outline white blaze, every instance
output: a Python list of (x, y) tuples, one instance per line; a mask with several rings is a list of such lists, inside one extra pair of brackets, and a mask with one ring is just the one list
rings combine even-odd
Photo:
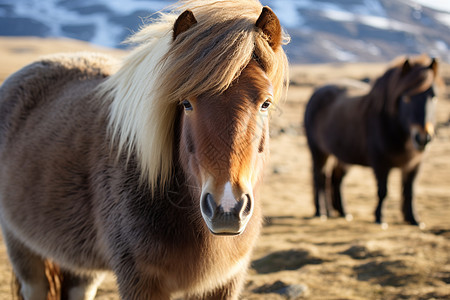
[(236, 206), (237, 202), (234, 196), (232, 189), (231, 183), (229, 182), (228, 181), (225, 185), (223, 195), (222, 195), (220, 204), (225, 212), (231, 212), (234, 207)]

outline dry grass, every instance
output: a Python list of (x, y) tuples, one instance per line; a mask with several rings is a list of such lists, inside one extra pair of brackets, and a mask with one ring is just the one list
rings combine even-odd
[[(359, 79), (372, 78), (382, 73), (386, 66), (382, 64), (340, 64), (336, 65), (304, 65), (291, 67), (292, 84), (286, 102), (281, 104), (272, 115), (271, 134), (271, 161), (267, 168), (262, 200), (267, 221), (254, 253), (253, 265), (249, 272), (248, 280), (243, 299), (286, 299), (287, 295), (280, 295), (277, 290), (291, 284), (306, 287), (301, 297), (314, 299), (450, 299), (450, 293), (450, 158), (450, 98), (448, 92), (440, 99), (437, 117), (439, 125), (438, 135), (427, 151), (416, 185), (416, 204), (420, 219), (428, 225), (424, 230), (403, 224), (400, 209), (400, 173), (395, 171), (390, 176), (388, 197), (384, 208), (385, 218), (390, 227), (384, 230), (373, 223), (373, 213), (376, 203), (375, 181), (370, 170), (354, 166), (344, 181), (344, 195), (354, 220), (350, 222), (340, 219), (319, 220), (310, 218), (313, 213), (309, 155), (301, 124), (305, 104), (315, 86), (344, 77)], [(8, 75), (40, 55), (55, 52), (90, 50), (91, 46), (85, 43), (63, 40), (0, 38), (0, 83)], [(3, 243), (0, 243), (0, 299), (9, 299), (11, 294), (11, 270)], [(98, 292), (98, 299), (118, 299), (113, 277), (109, 276)], [(450, 82), (450, 65), (441, 67), (441, 72), (448, 85)], [(120, 50), (111, 53), (121, 55)]]

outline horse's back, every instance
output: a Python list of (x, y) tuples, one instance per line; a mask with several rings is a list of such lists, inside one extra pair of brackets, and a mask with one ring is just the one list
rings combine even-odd
[(90, 175), (96, 163), (101, 162), (101, 156), (105, 151), (106, 111), (101, 99), (97, 96), (96, 87), (110, 74), (114, 61), (104, 56), (89, 54), (69, 56), (53, 56), (28, 65), (8, 78), (0, 89), (0, 220), (5, 231), (5, 226), (23, 242), (28, 244), (44, 257), (50, 245), (59, 244), (59, 253), (53, 253), (61, 261), (68, 261), (70, 256), (76, 257), (79, 252), (89, 253), (92, 261), (88, 262), (86, 257), (81, 257), (77, 265), (88, 264), (100, 267), (104, 262), (94, 254), (96, 245), (95, 223), (92, 217), (92, 191)]
[[(326, 154), (332, 154), (348, 163), (366, 164), (365, 121), (366, 104), (363, 97), (370, 90), (370, 86), (366, 83), (354, 80), (342, 80), (335, 83), (322, 86), (315, 90), (306, 106), (304, 118), (304, 124), (307, 138), (310, 149), (314, 152), (320, 152)], [(349, 151), (348, 147), (353, 149)]]
[(345, 102), (349, 103), (349, 99), (351, 98), (355, 99), (360, 97), (367, 93), (370, 89), (370, 85), (364, 82), (350, 79), (340, 79), (342, 80), (335, 81), (319, 87), (314, 91), (307, 104), (305, 112), (305, 127), (307, 122), (309, 123), (314, 116), (326, 110), (333, 105), (339, 105), (338, 102), (345, 103)]
[(326, 85), (320, 87), (316, 89), (310, 98), (307, 104), (305, 111), (305, 126), (308, 128), (311, 124), (312, 121), (316, 115), (316, 114), (320, 113), (320, 110), (328, 106), (341, 94), (346, 90), (336, 85)]
[(22, 123), (26, 121), (28, 116), (44, 105), (48, 105), (56, 99), (60, 98), (62, 94), (66, 94), (70, 91), (79, 90), (76, 94), (79, 99), (93, 87), (93, 81), (109, 76), (113, 69), (115, 63), (113, 59), (105, 55), (89, 53), (79, 53), (81, 54), (66, 55), (62, 54), (49, 56), (30, 64), (13, 74), (4, 82), (0, 88), (0, 144), (4, 143), (4, 138), (15, 131)]
[(325, 117), (324, 117), (338, 98), (345, 94), (346, 90), (345, 88), (334, 84), (330, 84), (319, 87), (315, 90), (309, 100), (306, 106), (304, 116), (304, 125), (310, 146), (314, 146), (318, 143), (315, 132), (317, 128), (317, 123), (322, 121)]

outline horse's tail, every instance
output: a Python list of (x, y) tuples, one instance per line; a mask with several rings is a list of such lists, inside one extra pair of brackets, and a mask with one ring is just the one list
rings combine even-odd
[[(61, 300), (61, 289), (63, 282), (63, 277), (60, 269), (58, 265), (54, 263), (49, 260), (45, 260), (45, 274), (49, 285), (49, 289), (47, 295), (47, 300)], [(12, 288), (13, 294), (13, 300), (24, 300), (21, 293), (21, 286), (20, 282), (17, 277), (13, 272)]]

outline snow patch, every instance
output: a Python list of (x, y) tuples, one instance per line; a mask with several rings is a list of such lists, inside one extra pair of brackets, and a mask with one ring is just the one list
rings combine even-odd
[(324, 49), (326, 49), (330, 54), (330, 56), (334, 57), (340, 61), (348, 62), (355, 61), (356, 61), (357, 57), (357, 56), (350, 52), (344, 50), (340, 48), (340, 47), (328, 40), (323, 40), (321, 43)]

